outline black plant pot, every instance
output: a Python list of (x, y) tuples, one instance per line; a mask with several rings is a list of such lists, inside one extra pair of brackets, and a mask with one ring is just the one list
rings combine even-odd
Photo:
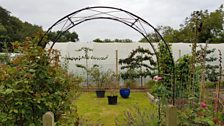
[(105, 96), (105, 90), (97, 90), (96, 93), (97, 98), (104, 98)]
[(116, 105), (117, 103), (117, 96), (107, 96), (108, 98), (108, 104), (111, 105)]
[(130, 93), (130, 89), (128, 88), (121, 88), (120, 90), (120, 94), (122, 98), (129, 98)]

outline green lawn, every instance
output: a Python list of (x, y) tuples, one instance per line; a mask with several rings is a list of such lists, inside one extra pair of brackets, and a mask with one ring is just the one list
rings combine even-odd
[(106, 126), (111, 126), (115, 125), (115, 118), (116, 118), (121, 121), (123, 118), (124, 111), (128, 111), (131, 108), (136, 105), (140, 107), (141, 108), (148, 108), (153, 110), (154, 112), (153, 107), (155, 110), (155, 108), (149, 101), (147, 97), (146, 92), (131, 92), (130, 98), (128, 99), (124, 99), (119, 96), (118, 99), (118, 104), (116, 105), (108, 105), (107, 98), (108, 97), (102, 98), (96, 98), (96, 96), (95, 92), (90, 92), (86, 93), (87, 92), (81, 94), (81, 95), (76, 102), (78, 110), (78, 114), (84, 118), (94, 123), (99, 122), (97, 123), (103, 124)]

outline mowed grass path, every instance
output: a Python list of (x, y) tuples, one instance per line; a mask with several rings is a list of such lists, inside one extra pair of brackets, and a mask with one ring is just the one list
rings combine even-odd
[[(78, 114), (83, 117), (83, 118), (88, 120), (91, 122), (95, 123), (97, 122), (101, 124), (104, 124), (104, 126), (114, 126), (115, 124), (115, 119), (116, 119), (122, 122), (123, 118), (124, 111), (127, 111), (134, 106), (136, 106), (136, 105), (143, 109), (143, 108), (152, 109), (152, 111), (156, 111), (154, 106), (150, 103), (147, 97), (146, 92), (131, 92), (131, 94), (129, 98), (128, 99), (124, 99), (120, 96), (118, 94), (118, 104), (116, 105), (108, 105), (107, 97), (104, 98), (96, 98), (96, 96), (95, 92), (84, 92), (86, 93), (82, 93), (76, 102), (78, 110)], [(107, 96), (107, 92), (106, 95)]]

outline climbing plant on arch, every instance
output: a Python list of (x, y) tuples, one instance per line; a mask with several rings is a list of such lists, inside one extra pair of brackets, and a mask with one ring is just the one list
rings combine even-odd
[(173, 57), (167, 43), (163, 38), (156, 28), (153, 26), (148, 22), (142, 18), (130, 12), (123, 9), (113, 7), (103, 6), (94, 6), (92, 7), (88, 7), (80, 9), (69, 14), (60, 19), (53, 24), (46, 32), (42, 37), (38, 43), (38, 45), (44, 48), (48, 42), (44, 39), (50, 32), (55, 30), (59, 30), (62, 32), (59, 32), (55, 38), (54, 37), (53, 43), (50, 48), (53, 48), (54, 45), (65, 32), (84, 22), (92, 20), (103, 19), (113, 20), (119, 22), (128, 26), (142, 35), (145, 39), (150, 45), (156, 56), (157, 61), (157, 65), (159, 68), (159, 55), (156, 49), (151, 40), (147, 37), (148, 33), (155, 32), (155, 33), (160, 41), (160, 42), (164, 44), (169, 54), (170, 59), (173, 66), (172, 72), (169, 74), (171, 74), (173, 78), (172, 85), (172, 101), (174, 105), (175, 103), (175, 73)]

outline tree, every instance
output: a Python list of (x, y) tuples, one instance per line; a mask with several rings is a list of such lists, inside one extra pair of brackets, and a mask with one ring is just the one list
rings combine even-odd
[(9, 46), (9, 43), (6, 43), (6, 40), (10, 39), (9, 38), (7, 34), (7, 30), (0, 22), (0, 52), (3, 52), (3, 50), (5, 46)]
[[(160, 33), (165, 40), (165, 41), (170, 42), (175, 42), (179, 41), (178, 34), (178, 30), (176, 30), (169, 26), (157, 26), (157, 28), (156, 28), (158, 32)], [(154, 42), (159, 42), (161, 40), (158, 34), (159, 33), (154, 32), (147, 34), (147, 36), (146, 36), (149, 41)], [(147, 42), (146, 38), (143, 38), (138, 41), (140, 42)]]
[(121, 76), (124, 80), (129, 79), (134, 80), (132, 79), (139, 78), (140, 76), (141, 80), (141, 86), (143, 86), (142, 81), (142, 77), (145, 77), (150, 76), (152, 78), (154, 75), (155, 74), (151, 71), (155, 71), (156, 62), (154, 61), (152, 56), (155, 54), (150, 51), (151, 50), (145, 49), (139, 46), (137, 49), (133, 50), (127, 58), (119, 60), (119, 64), (124, 65), (120, 68), (123, 69), (127, 69), (127, 71), (121, 74)]
[(17, 41), (21, 41), (25, 40), (25, 37), (34, 37), (36, 32), (43, 31), (42, 28), (36, 25), (33, 25), (27, 22), (24, 22), (22, 21), (18, 18), (10, 15), (10, 12), (5, 9), (1, 7), (0, 8), (0, 17), (5, 17), (0, 19), (0, 24), (2, 25), (0, 29), (2, 29), (4, 27), (5, 30), (4, 31), (7, 36), (5, 40), (4, 38), (4, 41), (9, 42)]
[(130, 43), (133, 41), (130, 39), (117, 39), (117, 38), (113, 40), (107, 38), (103, 40), (99, 39), (101, 38), (97, 38), (93, 40), (93, 42), (102, 43), (116, 43), (114, 42), (119, 43)]
[[(157, 31), (159, 31), (163, 38), (168, 42), (183, 42), (190, 43), (193, 41), (196, 29), (197, 29), (199, 34), (197, 35), (198, 43), (205, 43), (208, 39), (212, 43), (223, 43), (224, 41), (224, 30), (223, 26), (224, 22), (224, 8), (222, 4), (219, 8), (214, 11), (210, 12), (207, 10), (205, 10), (193, 11), (190, 16), (185, 18), (185, 20), (184, 24), (180, 24), (180, 28), (178, 29), (173, 29), (172, 27), (168, 26), (157, 26)], [(149, 41), (154, 42), (159, 42), (160, 40), (159, 36), (154, 32), (150, 33), (149, 32), (147, 36), (146, 36)], [(142, 40), (138, 40), (141, 42), (147, 42), (145, 38), (140, 39)], [(197, 21), (201, 20), (200, 21), (200, 22)], [(196, 18), (197, 15), (197, 20)]]
[(7, 24), (9, 19), (10, 19), (10, 12), (0, 6), (0, 17), (4, 17), (5, 18), (0, 18), (0, 21), (2, 25), (3, 25)]
[[(140, 42), (144, 42), (142, 43), (146, 42), (148, 41), (145, 39), (147, 38), (150, 42), (159, 42), (160, 40), (159, 35), (158, 37), (158, 33), (154, 32), (150, 33), (147, 34), (147, 35), (146, 38), (143, 38), (138, 41)], [(157, 28), (156, 28), (159, 33), (162, 29), (162, 26), (157, 26)]]
[[(197, 55), (198, 63), (200, 63), (201, 65), (202, 60), (200, 59), (205, 59), (205, 80), (207, 80), (211, 82), (217, 82), (218, 80), (219, 73), (218, 70), (219, 66), (216, 64), (213, 63), (217, 61), (217, 57), (213, 57), (215, 56), (213, 55), (216, 49), (212, 48), (214, 49), (209, 49), (203, 50), (205, 49), (201, 46), (199, 46), (200, 48), (201, 49), (197, 51)], [(206, 55), (202, 55), (204, 54), (201, 52), (205, 51)]]
[[(11, 45), (11, 43), (16, 41), (23, 42), (26, 38), (27, 37), (35, 37), (35, 35), (39, 32), (43, 32), (42, 28), (40, 26), (29, 24), (31, 23), (21, 21), (19, 18), (15, 17), (10, 15), (10, 12), (0, 6), (0, 17), (4, 17), (5, 18), (0, 18), (0, 40), (1, 46), (3, 42), (8, 44), (6, 45)], [(1, 47), (0, 45), (0, 49), (2, 52), (2, 45)], [(11, 46), (7, 46), (9, 47)], [(12, 50), (11, 48), (10, 50)]]
[(89, 54), (90, 50), (92, 53), (93, 49), (87, 47), (83, 47), (75, 51), (81, 52), (79, 51), (84, 51), (84, 55), (83, 56), (75, 57), (68, 57), (64, 59), (71, 60), (76, 60), (74, 61), (78, 60), (82, 60), (84, 59), (86, 63), (85, 66), (81, 65), (82, 64), (77, 64), (76, 66), (85, 70), (86, 72), (86, 76), (87, 88), (89, 85), (89, 77), (90, 69), (95, 67), (95, 65), (92, 66), (94, 67), (89, 67), (89, 62), (88, 64), (89, 59), (96, 60), (105, 60), (109, 57), (108, 56), (104, 57), (100, 57), (90, 56)]
[[(54, 40), (57, 39), (57, 42), (69, 42), (67, 41), (75, 42), (79, 40), (78, 35), (76, 32), (65, 31), (62, 35), (62, 31), (57, 31), (55, 32), (50, 32), (48, 35), (48, 39), (52, 41), (56, 41)], [(61, 36), (59, 36), (57, 35), (61, 34)]]
[(95, 42), (102, 43), (103, 41), (99, 38), (97, 38), (92, 41)]
[[(208, 40), (210, 40), (211, 43), (219, 43), (223, 42), (224, 28), (223, 30), (224, 19), (223, 21), (224, 15), (223, 5), (220, 6), (220, 7), (213, 12), (210, 12), (209, 14), (208, 10), (206, 10), (194, 11), (190, 16), (185, 19), (185, 24), (181, 25), (182, 26), (179, 30), (179, 33), (183, 35), (181, 36), (180, 40), (181, 40), (184, 42), (192, 42), (192, 37), (194, 34), (195, 29), (194, 31), (196, 25), (199, 25), (198, 29), (200, 32), (197, 37), (199, 43), (204, 43)], [(196, 14), (199, 15), (200, 24), (196, 24), (195, 17)]]

